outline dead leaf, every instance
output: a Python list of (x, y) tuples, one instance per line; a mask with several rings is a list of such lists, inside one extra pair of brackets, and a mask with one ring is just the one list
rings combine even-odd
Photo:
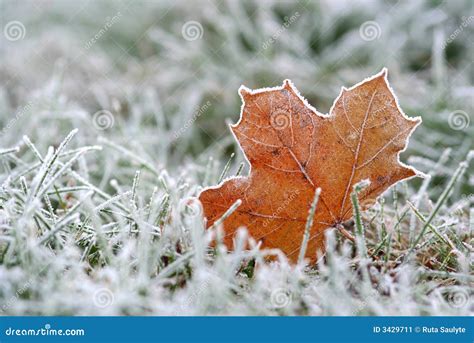
[(400, 109), (395, 96), (388, 83), (386, 70), (348, 89), (343, 88), (331, 109), (329, 115), (320, 114), (306, 102), (289, 80), (279, 87), (252, 91), (242, 86), (239, 91), (243, 101), (240, 121), (230, 127), (252, 168), (248, 177), (236, 177), (226, 180), (218, 186), (204, 189), (199, 197), (209, 227), (238, 199), (242, 200), (241, 206), (223, 222), (225, 234), (224, 243), (231, 248), (234, 234), (239, 227), (247, 227), (251, 236), (267, 248), (280, 248), (293, 262), (297, 259), (309, 210), (316, 188), (321, 187), (321, 194), (312, 226), (306, 257), (315, 262), (317, 251), (324, 252), (324, 230), (347, 221), (352, 217), (352, 207), (350, 197), (353, 185), (364, 179), (370, 179), (370, 185), (359, 195), (363, 210), (370, 207), (385, 190), (399, 181), (419, 174), (415, 169), (399, 162), (398, 154), (403, 151), (412, 132), (421, 122), (421, 118), (408, 118)]

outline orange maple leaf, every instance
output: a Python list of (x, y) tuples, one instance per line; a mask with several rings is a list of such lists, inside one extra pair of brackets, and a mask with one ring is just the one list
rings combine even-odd
[(240, 120), (230, 127), (252, 168), (248, 177), (233, 177), (216, 186), (203, 190), (199, 197), (209, 226), (222, 216), (227, 209), (240, 198), (242, 203), (223, 223), (225, 233), (224, 243), (231, 248), (234, 234), (239, 227), (246, 227), (253, 238), (262, 242), (262, 247), (281, 249), (291, 260), (296, 261), (302, 241), (308, 214), (316, 189), (321, 187), (321, 193), (311, 229), (306, 255), (312, 262), (316, 259), (318, 251), (324, 252), (324, 233), (327, 228), (338, 226), (352, 217), (352, 205), (349, 197), (355, 184), (365, 179), (370, 180), (370, 185), (359, 194), (362, 209), (368, 208), (387, 188), (401, 180), (421, 174), (413, 168), (405, 165), (399, 161), (399, 154), (406, 148), (408, 137), (421, 122), (421, 118), (408, 118), (399, 107), (397, 100), (387, 81), (387, 73), (384, 68), (380, 73), (348, 89), (342, 88), (328, 115), (321, 114), (308, 104), (289, 80), (285, 80), (281, 87), (253, 90), (242, 86), (239, 91), (243, 102)]

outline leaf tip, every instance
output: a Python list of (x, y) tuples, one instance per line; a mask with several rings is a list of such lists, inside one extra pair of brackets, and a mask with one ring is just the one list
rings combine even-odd
[(251, 94), (251, 90), (245, 86), (243, 85), (241, 85), (239, 89), (239, 93), (240, 95), (244, 101), (249, 98)]
[(415, 127), (416, 127), (422, 123), (422, 118), (421, 116), (417, 116), (415, 117), (411, 117), (410, 119), (415, 123)]
[(284, 79), (282, 87), (283, 89), (292, 90), (294, 86), (293, 85), (292, 81), (288, 79)]
[(427, 174), (414, 168), (413, 169), (413, 170), (415, 174), (416, 177), (419, 177), (425, 179), (431, 179), (431, 175), (429, 174)]

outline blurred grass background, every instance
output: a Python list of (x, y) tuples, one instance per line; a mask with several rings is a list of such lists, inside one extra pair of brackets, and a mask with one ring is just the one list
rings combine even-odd
[[(149, 195), (164, 173), (171, 175), (168, 187), (174, 188), (175, 198), (196, 194), (200, 187), (215, 183), (231, 152), (237, 153), (230, 168), (233, 174), (244, 160), (225, 123), (238, 120), (241, 103), (237, 91), (241, 84), (254, 88), (280, 85), (288, 77), (315, 108), (326, 114), (342, 86), (350, 86), (388, 67), (390, 81), (402, 108), (410, 116), (422, 116), (424, 124), (416, 130), (402, 159), (433, 176), (421, 207), (431, 209), (429, 199), (436, 200), (459, 164), (473, 148), (474, 72), (474, 3), (470, 1), (207, 1), (83, 1), (61, 0), (25, 1), (1, 0), (0, 5), (2, 34), (0, 38), (0, 148), (20, 147), (22, 153), (26, 148), (21, 137), (27, 135), (43, 155), (50, 145), (56, 147), (74, 127), (80, 130), (70, 144), (74, 148), (100, 144), (104, 149), (80, 160), (80, 169), (97, 188), (113, 194), (131, 186), (136, 169), (145, 169), (141, 176), (144, 194)], [(453, 211), (467, 201), (467, 209), (458, 220), (471, 223), (468, 230), (472, 233), (472, 210), (474, 178), (470, 167), (455, 186), (446, 211)], [(8, 189), (11, 175), (35, 158), (26, 152), (24, 165), (13, 157), (3, 161), (2, 183)], [(409, 189), (418, 189), (422, 181), (412, 180)], [(76, 182), (66, 177), (62, 182), (73, 187)], [(52, 199), (54, 209), (61, 207), (60, 199)], [(28, 276), (27, 268), (21, 263), (24, 274)], [(436, 164), (443, 154), (446, 160)]]

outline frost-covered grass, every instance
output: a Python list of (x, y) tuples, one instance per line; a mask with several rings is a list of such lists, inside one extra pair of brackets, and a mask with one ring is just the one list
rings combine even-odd
[[(2, 18), (0, 108), (1, 137), (0, 250), (0, 310), (2, 314), (83, 315), (466, 315), (474, 313), (472, 268), (474, 180), (472, 175), (473, 121), (473, 11), (472, 2), (300, 2), (296, 3), (203, 1), (189, 2), (102, 1), (83, 4), (67, 1), (23, 2), (1, 1)], [(289, 77), (307, 99), (322, 112), (326, 112), (342, 86), (350, 86), (384, 67), (388, 67), (390, 80), (407, 115), (422, 115), (424, 123), (414, 134), (402, 158), (432, 177), (405, 182), (387, 192), (372, 209), (362, 214), (364, 237), (357, 247), (339, 231), (328, 230), (328, 254), (316, 266), (292, 265), (277, 251), (263, 251), (251, 240), (252, 250), (241, 249), (248, 238), (243, 229), (236, 239), (236, 249), (228, 253), (223, 246), (209, 247), (211, 239), (220, 237), (220, 230), (205, 231), (198, 204), (191, 200), (203, 187), (216, 184), (226, 169), (226, 177), (249, 170), (225, 123), (237, 120), (241, 103), (236, 91), (241, 83), (252, 88), (277, 85)], [(4, 29), (11, 21), (19, 21), (20, 39), (8, 35)], [(344, 226), (349, 233), (361, 237), (351, 221)], [(273, 262), (266, 262), (269, 255), (276, 256)]]

